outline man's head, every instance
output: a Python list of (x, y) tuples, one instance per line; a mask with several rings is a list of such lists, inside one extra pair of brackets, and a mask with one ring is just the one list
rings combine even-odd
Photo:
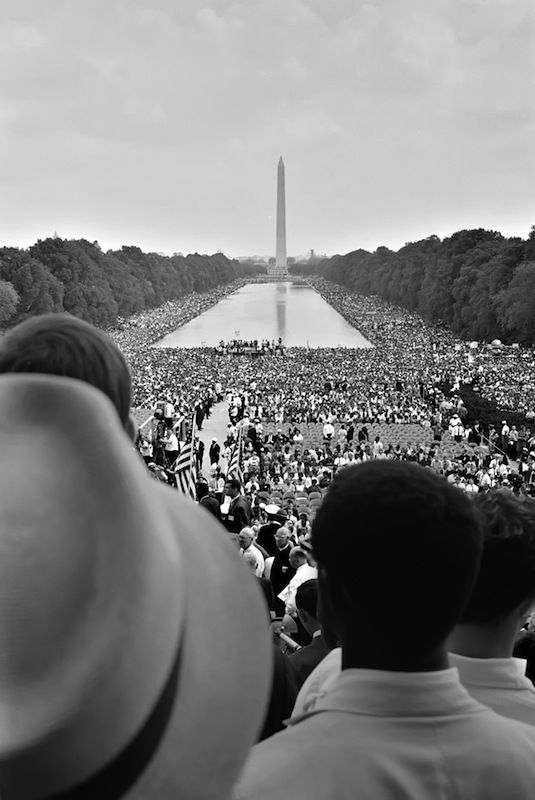
[(106, 394), (116, 408), (123, 426), (132, 434), (129, 418), (131, 399), (131, 378), (128, 366), (120, 350), (107, 334), (82, 320), (67, 314), (47, 314), (27, 319), (8, 332), (0, 343), (0, 373), (38, 373), (63, 376), (78, 379), (94, 386)]
[(207, 496), (209, 492), (209, 488), (207, 482), (203, 480), (196, 483), (196, 488), (197, 500), (201, 501), (200, 500)]
[(238, 537), (239, 541), (240, 547), (245, 550), (251, 545), (254, 540), (254, 533), (251, 527), (244, 527), (240, 532)]
[(344, 642), (354, 641), (365, 629), (369, 638), (384, 636), (384, 623), (395, 615), (395, 622), (388, 625), (388, 639), (401, 651), (423, 656), (442, 646), (459, 617), (467, 601), (475, 579), (481, 554), (482, 540), (479, 518), (468, 497), (430, 470), (404, 462), (379, 460), (347, 468), (336, 475), (314, 520), (312, 531), (312, 543), (319, 570), (320, 588), (331, 610), (332, 622)]
[(275, 541), (278, 549), (284, 549), (288, 544), (290, 537), (290, 532), (287, 528), (283, 526), (276, 531), (275, 536)]
[(240, 494), (241, 487), (241, 483), (237, 479), (233, 478), (228, 478), (225, 485), (225, 493), (233, 499)]
[(307, 563), (307, 559), (305, 551), (300, 547), (295, 547), (290, 550), (289, 556), (289, 562), (292, 568), (297, 569)]
[(507, 491), (496, 490), (476, 495), (473, 502), (483, 518), (484, 534), (483, 552), (478, 576), (470, 598), (461, 619), (462, 623), (491, 627), (499, 624), (512, 615), (522, 619), (526, 617), (535, 603), (535, 501), (518, 497)]
[(318, 583), (316, 579), (311, 579), (301, 584), (297, 589), (295, 603), (300, 621), (311, 636), (315, 631), (320, 629), (321, 625), (318, 619)]

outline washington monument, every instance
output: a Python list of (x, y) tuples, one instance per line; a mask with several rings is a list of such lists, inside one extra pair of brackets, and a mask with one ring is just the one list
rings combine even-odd
[(277, 178), (277, 210), (276, 233), (276, 261), (275, 265), (268, 268), (268, 274), (273, 277), (282, 278), (288, 277), (286, 243), (286, 223), (285, 200), (285, 169), (283, 160), (281, 155), (278, 163)]

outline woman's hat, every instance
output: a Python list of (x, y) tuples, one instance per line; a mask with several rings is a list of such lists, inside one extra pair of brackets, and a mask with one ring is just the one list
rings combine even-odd
[(262, 723), (270, 678), (271, 653), (262, 598), (255, 581), (218, 524), (175, 490), (152, 480), (119, 424), (114, 408), (101, 392), (77, 380), (40, 375), (0, 376), (0, 788), (3, 797), (22, 800), (60, 796), (149, 800), (157, 798), (227, 798)]

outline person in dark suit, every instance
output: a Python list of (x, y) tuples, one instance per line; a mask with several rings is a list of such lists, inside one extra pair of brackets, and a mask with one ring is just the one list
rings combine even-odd
[(279, 593), (286, 587), (295, 573), (295, 569), (291, 566), (289, 558), (293, 545), (290, 539), (290, 531), (284, 527), (280, 527), (275, 534), (275, 539), (277, 548), (272, 565), (270, 577), (275, 597), (275, 609), (278, 616), (283, 617), (285, 608), (284, 604), (278, 597)]
[(219, 462), (220, 456), (220, 451), (221, 449), (215, 436), (212, 440), (209, 450), (210, 465), (215, 464), (216, 466)]
[(222, 521), (222, 517), (219, 503), (216, 497), (209, 492), (209, 488), (206, 481), (199, 481), (196, 485), (196, 492), (199, 505), (206, 509), (210, 513), (220, 522)]
[(299, 619), (306, 631), (312, 638), (312, 642), (286, 657), (290, 667), (295, 675), (296, 683), (300, 688), (310, 673), (328, 653), (331, 649), (322, 636), (321, 624), (318, 618), (318, 591), (316, 579), (311, 579), (298, 586), (295, 601)]
[(229, 478), (226, 483), (225, 488), (225, 494), (231, 498), (227, 516), (224, 521), (225, 526), (229, 532), (237, 534), (245, 527), (250, 527), (252, 513), (250, 501), (245, 496), (240, 494), (241, 489), (241, 485), (240, 481), (234, 478)]
[(257, 538), (257, 545), (260, 544), (267, 552), (270, 556), (274, 556), (277, 551), (277, 547), (275, 539), (275, 534), (286, 521), (286, 517), (278, 512), (281, 510), (276, 506), (272, 505), (268, 505), (265, 509), (267, 520), (260, 527)]

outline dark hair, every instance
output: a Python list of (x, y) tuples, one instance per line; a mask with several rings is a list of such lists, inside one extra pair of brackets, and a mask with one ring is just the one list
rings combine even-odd
[(470, 598), (462, 617), (462, 622), (481, 623), (496, 622), (521, 605), (535, 598), (535, 502), (527, 498), (523, 499), (503, 490), (495, 490), (475, 496), (474, 502), (483, 519), (484, 533), (483, 551), (479, 573)]
[(232, 488), (233, 489), (239, 491), (241, 490), (241, 482), (235, 478), (226, 478), (226, 484)]
[(197, 500), (201, 500), (203, 498), (208, 495), (209, 491), (208, 485), (206, 481), (198, 481), (196, 484), (196, 490)]
[(295, 604), (297, 609), (306, 611), (309, 615), (315, 619), (318, 619), (318, 612), (317, 608), (318, 604), (318, 583), (316, 579), (309, 579), (301, 584), (297, 589), (295, 597)]
[(8, 332), (0, 343), (0, 373), (39, 373), (75, 378), (90, 384), (104, 392), (115, 406), (124, 428), (128, 423), (131, 400), (131, 379), (128, 366), (120, 350), (107, 334), (86, 322), (68, 314), (47, 314), (27, 319)]
[(456, 624), (468, 599), (477, 574), (482, 547), (482, 534), (478, 514), (467, 496), (431, 470), (408, 462), (379, 460), (345, 468), (336, 475), (313, 521), (312, 540), (315, 557), (324, 576), (326, 588), (334, 613), (347, 630), (352, 631), (352, 619), (359, 616), (379, 630), (394, 613), (398, 622), (388, 625), (388, 636), (393, 642), (416, 653), (425, 653), (443, 642)]

